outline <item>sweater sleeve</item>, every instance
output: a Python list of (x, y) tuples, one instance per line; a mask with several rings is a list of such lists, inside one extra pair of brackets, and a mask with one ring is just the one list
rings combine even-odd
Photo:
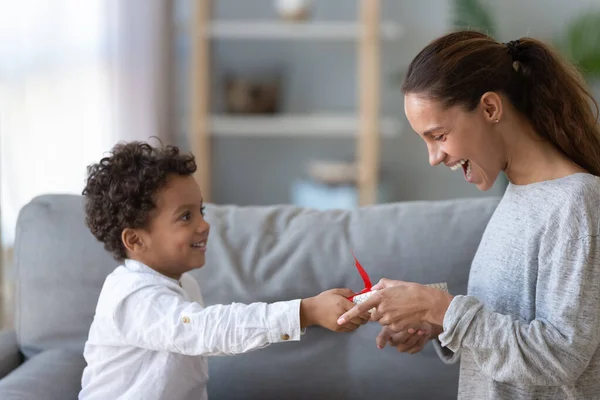
[(443, 347), (438, 337), (432, 340), (432, 342), (435, 350), (439, 358), (446, 364), (453, 364), (457, 363), (460, 359), (460, 348), (456, 353), (452, 351), (447, 347)]
[(508, 315), (499, 314), (488, 309), (475, 297), (459, 295), (454, 298), (444, 318), (444, 332), (439, 336), (440, 344), (455, 353), (461, 351), (469, 351), (482, 372), (490, 378), (500, 382), (547, 386), (571, 385), (585, 370), (600, 343), (600, 253), (599, 238), (593, 234), (581, 238), (571, 239), (558, 237), (551, 250), (540, 255), (534, 320), (526, 322)]

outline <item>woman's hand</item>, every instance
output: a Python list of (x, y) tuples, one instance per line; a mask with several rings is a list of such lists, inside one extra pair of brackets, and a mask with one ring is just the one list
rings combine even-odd
[(378, 291), (368, 299), (342, 315), (338, 320), (338, 324), (342, 325), (374, 308), (370, 319), (378, 322), (384, 326), (388, 326), (394, 331), (399, 332), (417, 328), (425, 323), (442, 326), (444, 316), (453, 298), (449, 293), (429, 287), (415, 283), (383, 279), (371, 289)]
[(378, 347), (382, 349), (389, 343), (391, 346), (396, 347), (399, 352), (405, 352), (410, 354), (414, 354), (422, 350), (428, 341), (438, 336), (442, 332), (441, 327), (425, 323), (418, 329), (410, 329), (401, 332), (397, 332), (388, 327), (383, 327), (376, 340)]

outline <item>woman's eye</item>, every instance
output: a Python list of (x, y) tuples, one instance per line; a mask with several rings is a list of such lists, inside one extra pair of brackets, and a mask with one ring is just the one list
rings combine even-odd
[(445, 135), (439, 135), (433, 138), (435, 139), (433, 140), (438, 141), (442, 141), (445, 137)]

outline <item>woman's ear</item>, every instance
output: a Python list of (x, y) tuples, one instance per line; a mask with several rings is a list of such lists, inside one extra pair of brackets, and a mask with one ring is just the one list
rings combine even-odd
[(498, 123), (502, 118), (503, 111), (502, 102), (502, 98), (495, 92), (487, 92), (482, 95), (480, 102), (480, 105), (484, 115), (485, 120), (490, 123)]
[(123, 244), (128, 252), (134, 254), (139, 254), (143, 252), (146, 248), (141, 234), (138, 230), (129, 228), (125, 228), (122, 232), (121, 237)]

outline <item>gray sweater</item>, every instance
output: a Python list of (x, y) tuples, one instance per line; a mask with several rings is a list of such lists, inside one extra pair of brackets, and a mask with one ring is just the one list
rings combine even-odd
[(461, 359), (459, 390), (459, 399), (600, 399), (600, 221), (600, 178), (587, 174), (579, 173), (564, 178), (522, 186), (510, 184), (487, 227), (471, 267), (468, 294), (455, 296), (446, 314), (443, 324), (444, 331), (434, 343), (443, 360), (450, 363)]

